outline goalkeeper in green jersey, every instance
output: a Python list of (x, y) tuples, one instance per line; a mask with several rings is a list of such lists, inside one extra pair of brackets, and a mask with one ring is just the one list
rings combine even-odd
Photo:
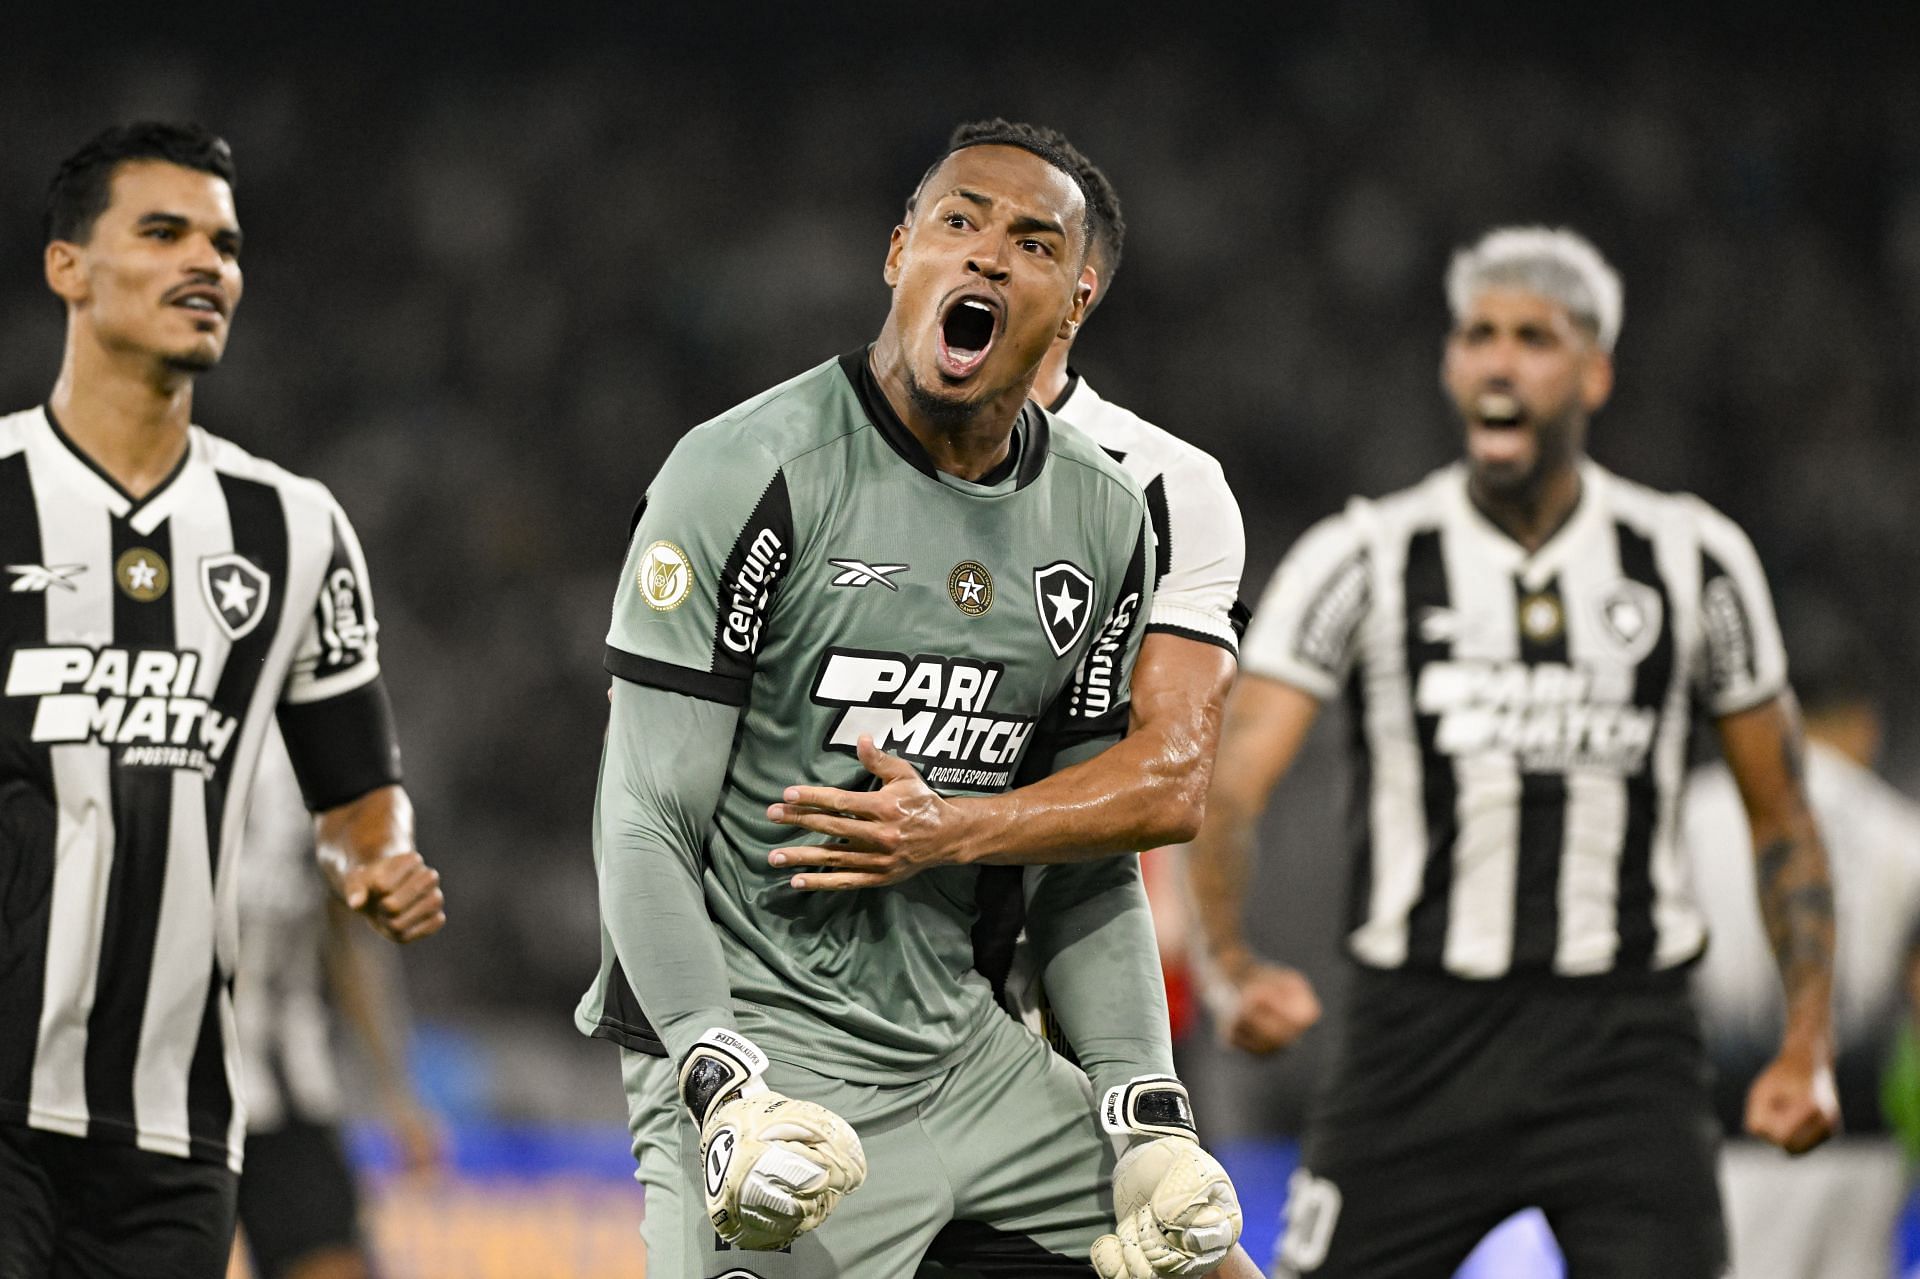
[(1046, 134), (1015, 125), (947, 153), (924, 176), (885, 257), (893, 303), (877, 343), (800, 375), (686, 435), (647, 492), (614, 607), (606, 664), (616, 679), (596, 814), (604, 961), (577, 1017), (583, 1031), (620, 1042), (642, 1178), (653, 1190), (645, 1228), (652, 1274), (885, 1279), (919, 1274), (1135, 1276), (1205, 1274), (1234, 1252), (1240, 1211), (1224, 1172), (1192, 1140), (1191, 1108), (1171, 1071), (1163, 991), (1136, 858), (1029, 868), (1023, 886), (1028, 927), (1055, 1014), (1078, 1051), (1084, 1074), (1001, 1014), (972, 962), (979, 870), (943, 866), (883, 892), (805, 894), (767, 856), (788, 840), (767, 809), (796, 771), (851, 789), (861, 785), (861, 749), (898, 754), (946, 794), (991, 794), (1062, 769), (1109, 746), (1126, 724), (1129, 673), (1150, 606), (1152, 539), (1142, 492), (1097, 446), (1026, 399), (1043, 354), (1078, 325), (1098, 278), (1087, 267), (1087, 202), (1070, 155)]

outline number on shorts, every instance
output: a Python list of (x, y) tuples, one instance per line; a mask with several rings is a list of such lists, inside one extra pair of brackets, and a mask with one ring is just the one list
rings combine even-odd
[(1342, 1206), (1341, 1191), (1332, 1182), (1315, 1176), (1304, 1167), (1294, 1172), (1289, 1182), (1285, 1232), (1278, 1249), (1279, 1264), (1294, 1271), (1309, 1272), (1318, 1268), (1325, 1260)]

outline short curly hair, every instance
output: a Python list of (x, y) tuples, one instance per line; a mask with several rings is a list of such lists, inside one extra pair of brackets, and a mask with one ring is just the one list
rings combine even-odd
[(120, 165), (133, 161), (158, 160), (210, 173), (234, 187), (236, 178), (232, 152), (226, 141), (197, 124), (144, 121), (110, 127), (95, 136), (62, 162), (49, 185), (44, 212), (45, 240), (83, 243), (90, 237), (95, 221), (110, 203), (112, 178)]
[(922, 175), (906, 205), (911, 213), (927, 181), (945, 160), (957, 151), (979, 146), (1010, 146), (1031, 152), (1070, 177), (1081, 190), (1087, 209), (1087, 247), (1102, 281), (1094, 301), (1102, 299), (1119, 265), (1126, 231), (1118, 196), (1106, 174), (1059, 131), (1049, 127), (997, 118), (961, 123), (952, 130), (945, 148)]

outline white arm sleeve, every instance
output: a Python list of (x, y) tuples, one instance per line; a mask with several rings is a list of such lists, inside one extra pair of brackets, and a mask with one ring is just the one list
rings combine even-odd
[(1353, 659), (1361, 622), (1372, 600), (1368, 551), (1352, 507), (1347, 511), (1319, 522), (1298, 540), (1277, 569), (1250, 623), (1241, 658), (1242, 669), (1288, 683), (1324, 701), (1337, 695)]
[(1159, 480), (1160, 496), (1147, 492), (1159, 536), (1157, 593), (1147, 629), (1214, 643), (1234, 653), (1240, 639), (1233, 618), (1245, 561), (1245, 538), (1240, 510), (1220, 465), (1211, 457), (1196, 454), (1164, 473)]
[(329, 562), (292, 661), (282, 697), (290, 705), (318, 702), (364, 686), (379, 674), (377, 631), (369, 579), (362, 548), (343, 510), (329, 499), (333, 539)]

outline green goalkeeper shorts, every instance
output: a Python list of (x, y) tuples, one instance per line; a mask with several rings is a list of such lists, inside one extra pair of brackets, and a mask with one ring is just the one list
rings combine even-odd
[(969, 1055), (940, 1075), (896, 1087), (854, 1084), (774, 1061), (766, 1079), (770, 1088), (829, 1107), (851, 1123), (861, 1139), (870, 1170), (864, 1186), (842, 1200), (826, 1222), (781, 1253), (732, 1249), (719, 1241), (706, 1217), (696, 1130), (677, 1098), (675, 1071), (667, 1060), (623, 1051), (623, 1074), (638, 1177), (645, 1188), (644, 1236), (649, 1279), (1037, 1279), (1050, 1276), (1092, 1277), (1088, 1254), (1094, 1239), (1112, 1229), (1113, 1143), (1099, 1130), (1087, 1077), (1013, 1020), (996, 1013), (984, 1020)]

